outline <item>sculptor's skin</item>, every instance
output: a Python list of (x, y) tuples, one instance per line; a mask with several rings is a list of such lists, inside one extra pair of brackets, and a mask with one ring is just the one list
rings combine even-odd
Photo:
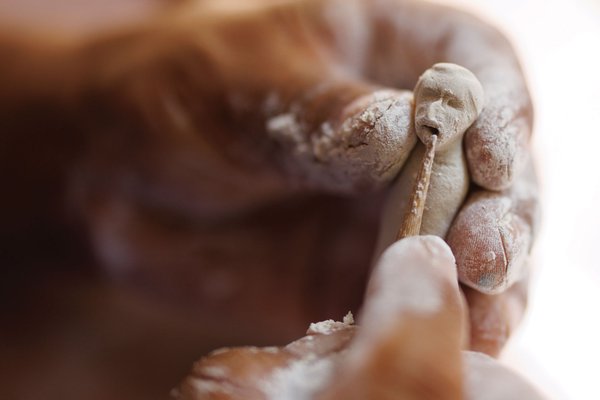
[(462, 141), (465, 131), (473, 124), (483, 107), (483, 90), (477, 78), (468, 70), (455, 64), (439, 63), (426, 71), (419, 79), (414, 89), (415, 131), (420, 140), (392, 187), (382, 215), (382, 223), (375, 258), (394, 241), (403, 217), (407, 210), (416, 175), (420, 168), (426, 144), (430, 142), (432, 134), (437, 136), (436, 151), (422, 221), (421, 234), (445, 237), (452, 221), (463, 202), (469, 187), (469, 176)]
[[(0, 377), (0, 388), (11, 392), (5, 398), (25, 398), (33, 392), (57, 398), (88, 398), (92, 386), (98, 398), (153, 399), (171, 389), (197, 357), (223, 345), (286, 343), (300, 336), (309, 322), (338, 317), (361, 308), (386, 190), (418, 139), (411, 131), (412, 91), (420, 74), (440, 60), (464, 65), (479, 78), (486, 92), (485, 109), (464, 136), (465, 153), (474, 187), (446, 237), (459, 266), (468, 266), (474, 289), (466, 288), (472, 329), (470, 348), (497, 356), (524, 309), (527, 292), (518, 272), (535, 234), (538, 192), (533, 174), (523, 174), (534, 113), (523, 74), (513, 48), (497, 29), (465, 12), (421, 0), (205, 0), (201, 1), (125, 0), (98, 2), (11, 1), (0, 13), (0, 180), (3, 184), (1, 215), (4, 310), (20, 314), (0, 331), (0, 341), (10, 347), (2, 359), (10, 366)], [(23, 27), (3, 22), (18, 10)]]
[(489, 400), (520, 399), (539, 400), (543, 398), (530, 384), (497, 361), (481, 353), (464, 351), (467, 329), (464, 304), (456, 279), (455, 261), (450, 249), (444, 241), (434, 236), (416, 236), (403, 239), (388, 248), (378, 261), (371, 276), (364, 304), (357, 324), (328, 321), (316, 330), (312, 324), (305, 336), (285, 346), (264, 348), (244, 347), (219, 349), (195, 362), (192, 370), (171, 393), (173, 400), (289, 400), (293, 399), (330, 400), (385, 400), (408, 399)]

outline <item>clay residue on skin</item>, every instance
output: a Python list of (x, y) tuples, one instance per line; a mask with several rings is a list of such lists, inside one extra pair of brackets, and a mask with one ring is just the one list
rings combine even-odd
[(354, 319), (352, 313), (348, 312), (341, 322), (332, 320), (328, 320), (315, 323), (311, 323), (306, 336), (292, 343), (281, 350), (289, 352), (297, 357), (285, 364), (272, 370), (259, 384), (260, 389), (269, 400), (308, 400), (313, 399), (315, 394), (327, 386), (340, 359), (345, 356), (347, 347), (354, 335)]
[(470, 173), (473, 180), (482, 187), (492, 190), (501, 190), (510, 186), (521, 172), (526, 164), (529, 136), (531, 129), (531, 105), (529, 97), (523, 95), (527, 90), (520, 74), (515, 69), (502, 66), (506, 61), (501, 60), (496, 67), (491, 67), (479, 74), (480, 79), (485, 82), (486, 94), (486, 108), (465, 137), (465, 147)]
[[(374, 323), (378, 326), (377, 331), (383, 331), (382, 324), (395, 322), (388, 319), (391, 314), (399, 316), (405, 313), (412, 313), (420, 315), (427, 315), (437, 312), (443, 304), (440, 287), (440, 280), (435, 276), (423, 274), (422, 269), (424, 264), (432, 264), (434, 270), (453, 275), (455, 281), (454, 268), (447, 268), (448, 265), (454, 266), (454, 258), (448, 246), (439, 238), (435, 236), (413, 236), (397, 242), (388, 248), (382, 255), (372, 274), (368, 289), (367, 299), (362, 314), (364, 318), (360, 322), (364, 327)], [(399, 259), (406, 261), (400, 266), (396, 264)], [(412, 257), (406, 256), (410, 250)]]
[(324, 388), (329, 382), (335, 367), (337, 356), (334, 354), (324, 357), (317, 357), (312, 355), (299, 359), (294, 360), (285, 366), (276, 369), (266, 378), (259, 383), (259, 387), (265, 393), (267, 400), (309, 400), (313, 399), (315, 394)]
[(491, 127), (502, 130), (502, 134), (485, 134), (481, 133), (476, 135), (468, 134), (465, 139), (465, 148), (471, 176), (474, 181), (483, 187), (492, 190), (503, 190), (512, 184), (515, 178), (523, 169), (527, 156), (527, 135), (523, 132), (528, 132), (530, 128), (524, 119), (514, 119), (515, 109), (504, 107), (498, 114), (483, 113), (475, 125), (476, 129), (484, 132), (493, 131)]
[(344, 318), (342, 322), (335, 321), (331, 319), (323, 321), (316, 323), (311, 323), (306, 333), (307, 335), (314, 334), (329, 334), (342, 329), (346, 329), (350, 325), (354, 324), (354, 319), (352, 314), (350, 311)]
[(306, 185), (319, 187), (335, 191), (348, 193), (367, 188), (377, 188), (392, 180), (399, 171), (410, 153), (416, 141), (411, 129), (412, 93), (387, 90), (382, 90), (362, 97), (349, 104), (339, 119), (328, 120), (321, 124), (318, 132), (306, 132), (299, 117), (293, 112), (276, 115), (267, 121), (266, 127), (270, 137), (282, 145), (290, 155), (286, 161), (291, 173), (299, 177)]
[(446, 239), (456, 255), (459, 279), (467, 285), (488, 294), (499, 293), (507, 288), (520, 278), (523, 271), (515, 267), (522, 266), (531, 244), (531, 233), (528, 224), (518, 216), (514, 214), (514, 200), (491, 193), (480, 192), (474, 196), (458, 215)]
[[(527, 143), (532, 127), (532, 105), (520, 66), (509, 43), (501, 33), (492, 28), (473, 21), (476, 25), (466, 23), (452, 29), (453, 39), (448, 44), (447, 54), (452, 54), (451, 59), (458, 60), (474, 72), (482, 83), (486, 93), (485, 108), (478, 119), (465, 136), (465, 148), (470, 174), (473, 181), (482, 187), (491, 190), (501, 190), (510, 186), (523, 169), (528, 147)], [(479, 30), (478, 34), (473, 33), (472, 26)]]
[(297, 120), (295, 114), (290, 112), (291, 113), (280, 114), (273, 117), (267, 121), (267, 130), (271, 136), (279, 140), (292, 145), (296, 154), (303, 154), (307, 152), (308, 148), (304, 138), (302, 127)]

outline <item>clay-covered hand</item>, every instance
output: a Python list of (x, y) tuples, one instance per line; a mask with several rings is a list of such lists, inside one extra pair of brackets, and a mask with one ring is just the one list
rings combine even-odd
[(234, 399), (380, 399), (499, 399), (514, 398), (541, 399), (540, 394), (516, 374), (489, 357), (479, 352), (462, 351), (465, 344), (465, 308), (458, 285), (453, 255), (449, 247), (435, 235), (404, 238), (386, 250), (375, 266), (358, 324), (354, 326), (351, 316), (344, 317), (344, 322), (325, 321), (310, 325), (306, 336), (283, 347), (247, 347), (218, 349), (195, 363), (192, 371), (171, 394), (174, 398), (182, 400)]
[[(441, 6), (416, 1), (300, 0), (294, 1), (223, 1), (183, 2), (138, 25), (106, 35), (51, 45), (67, 47), (46, 52), (39, 62), (28, 62), (28, 68), (9, 69), (18, 62), (3, 65), (4, 76), (17, 76), (9, 81), (28, 83), (13, 93), (39, 90), (44, 98), (55, 98), (76, 114), (83, 149), (71, 176), (70, 193), (82, 212), (97, 257), (113, 277), (138, 284), (152, 294), (175, 300), (193, 310), (195, 320), (209, 321), (216, 334), (207, 348), (223, 342), (269, 343), (292, 338), (309, 322), (359, 307), (376, 236), (383, 190), (401, 170), (417, 140), (413, 132), (412, 88), (421, 73), (438, 61), (458, 63), (474, 72), (486, 92), (483, 113), (465, 135), (464, 150), (474, 186), (447, 237), (465, 281), (481, 292), (502, 293), (521, 276), (534, 233), (537, 208), (535, 180), (526, 165), (533, 110), (522, 73), (511, 46), (499, 32), (471, 15)], [(495, 315), (498, 322), (473, 331), (491, 338), (508, 331), (522, 310), (522, 301), (508, 313), (494, 311), (512, 291), (493, 297), (471, 296), (472, 306), (491, 310), (481, 315)], [(500, 340), (490, 352), (495, 354), (505, 341)]]

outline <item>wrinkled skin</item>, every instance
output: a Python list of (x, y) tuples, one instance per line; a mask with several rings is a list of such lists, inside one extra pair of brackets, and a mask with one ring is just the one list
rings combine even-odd
[[(155, 2), (135, 2), (143, 10), (111, 26), (113, 13), (70, 16), (76, 20), (96, 22), (73, 24), (67, 12), (45, 18), (41, 4), (33, 21), (23, 17), (17, 30), (5, 25), (0, 40), (1, 179), (10, 190), (3, 194), (3, 265), (7, 265), (3, 294), (11, 329), (3, 333), (7, 349), (2, 386), (12, 397), (39, 398), (38, 393), (56, 393), (59, 398), (81, 398), (94, 386), (96, 398), (161, 398), (197, 356), (221, 345), (284, 343), (300, 336), (309, 322), (338, 317), (361, 306), (385, 190), (410, 150), (411, 92), (420, 73), (441, 59), (463, 65), (478, 75), (487, 96), (484, 111), (465, 136), (465, 151), (473, 184), (472, 192), (449, 234), (448, 241), (459, 262), (488, 266), (492, 274), (469, 300), (470, 308), (498, 323), (472, 329), (471, 344), (497, 356), (523, 311), (526, 297), (510, 288), (520, 279), (535, 230), (537, 203), (534, 174), (522, 172), (527, 163), (533, 111), (520, 67), (509, 44), (495, 29), (462, 12), (420, 2), (390, 1), (314, 1), (264, 2), (192, 2), (162, 6)], [(267, 128), (292, 120), (301, 128), (277, 137)], [(493, 205), (495, 218), (473, 219), (481, 200)], [(397, 112), (392, 119), (362, 113), (373, 105)], [(37, 326), (42, 335), (22, 335)], [(463, 234), (491, 240), (466, 241)], [(466, 36), (471, 39), (468, 49), (459, 45)], [(127, 2), (110, 3), (111, 11)], [(39, 377), (33, 387), (29, 375)], [(491, 298), (478, 292), (497, 293)]]

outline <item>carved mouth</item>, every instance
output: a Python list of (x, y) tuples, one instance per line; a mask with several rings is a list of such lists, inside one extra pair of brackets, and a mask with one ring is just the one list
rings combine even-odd
[(438, 141), (442, 139), (442, 135), (438, 127), (431, 123), (424, 123), (419, 126), (418, 132), (418, 136), (421, 141), (425, 144), (430, 143), (432, 136), (437, 136)]
[(421, 129), (430, 134), (431, 135), (439, 135), (439, 130), (435, 127), (434, 127), (427, 125), (422, 125)]

